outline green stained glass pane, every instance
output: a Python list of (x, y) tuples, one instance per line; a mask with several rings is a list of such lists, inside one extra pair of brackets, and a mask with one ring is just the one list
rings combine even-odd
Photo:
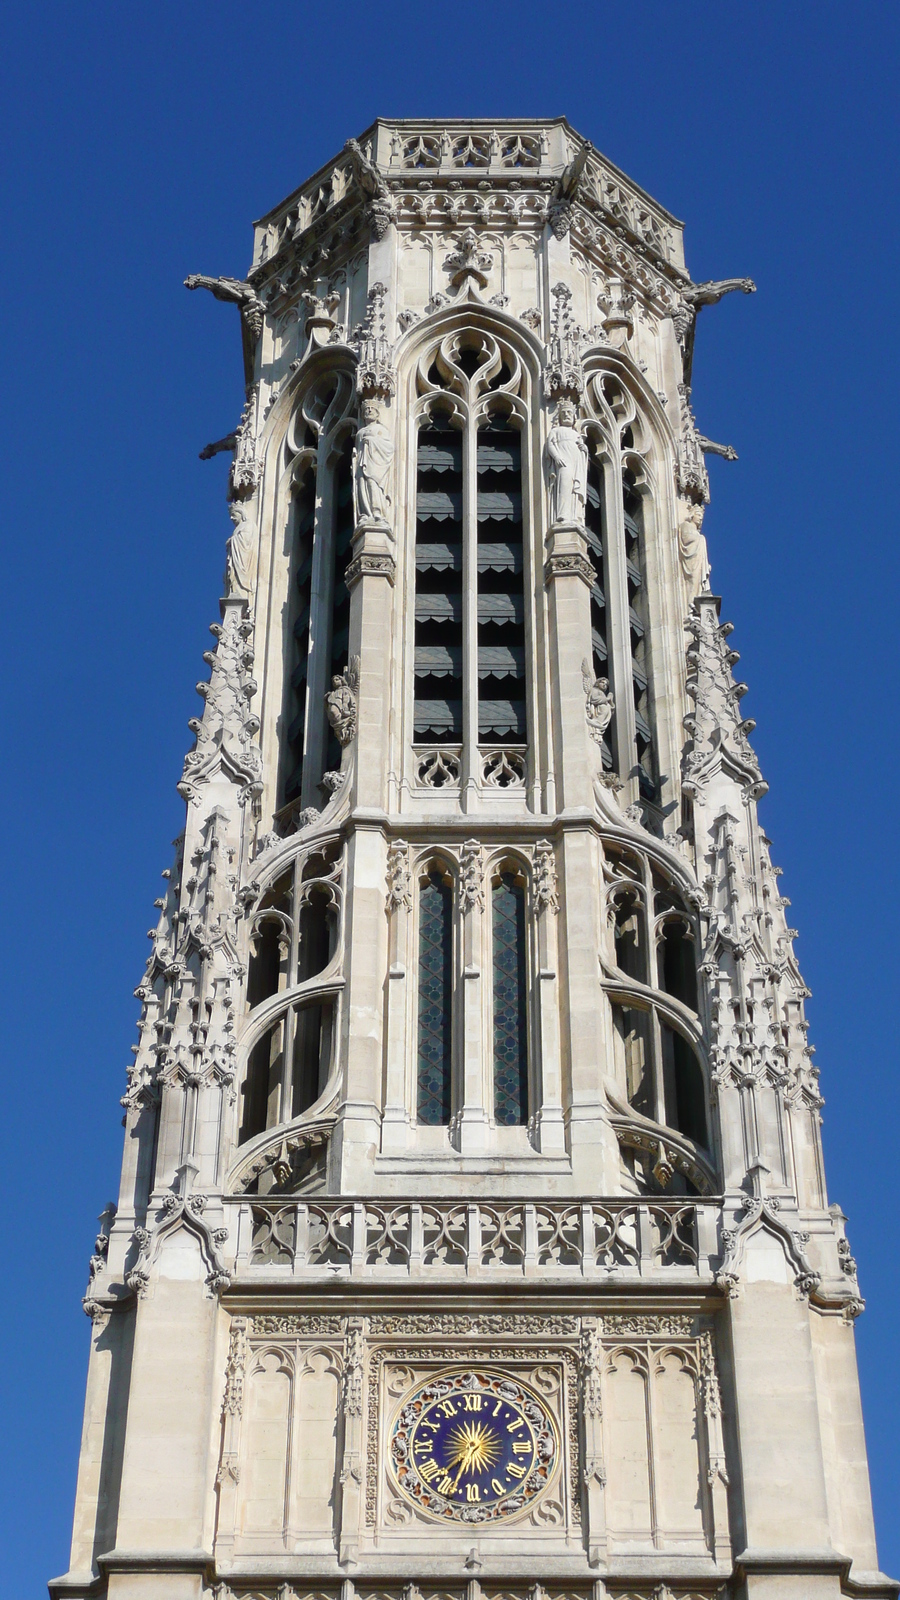
[(439, 1126), (449, 1123), (451, 1111), (451, 1011), (452, 989), (452, 892), (438, 872), (433, 872), (421, 886), (419, 906), (418, 1034), (417, 1043), (417, 1116), (420, 1123)]
[(528, 1121), (526, 1013), (525, 895), (512, 874), (504, 874), (494, 887), (492, 896), (494, 1117), (500, 1125), (521, 1125)]

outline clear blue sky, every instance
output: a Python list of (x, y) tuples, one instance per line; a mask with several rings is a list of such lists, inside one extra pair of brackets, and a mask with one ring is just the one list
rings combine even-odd
[(65, 1570), (89, 1334), (79, 1303), (97, 1216), (117, 1188), (122, 1094), (153, 903), (183, 809), (175, 792), (220, 587), (225, 536), (224, 459), (199, 464), (197, 450), (235, 425), (243, 396), (237, 315), (181, 286), (187, 272), (242, 275), (249, 261), (252, 222), (377, 116), (566, 115), (576, 128), (687, 223), (686, 248), (694, 278), (752, 274), (760, 292), (728, 299), (699, 320), (694, 397), (701, 431), (738, 447), (738, 465), (713, 461), (709, 535), (715, 584), (735, 631), (761, 765), (772, 790), (762, 809), (792, 908), (824, 1091), (829, 1194), (844, 1207), (868, 1305), (858, 1339), (883, 1567), (899, 1575), (896, 1185), (898, 1123), (896, 846), (891, 818), (898, 791), (896, 691), (898, 318), (897, 101), (899, 7), (870, 0), (730, 4), (661, 0), (424, 4), (207, 3), (30, 3), (7, 13), (0, 52), (0, 103), (6, 121), (3, 214), (5, 636), (8, 648), (3, 939), (5, 1283), (3, 1508), (4, 1587), (19, 1600), (41, 1596), (45, 1578)]

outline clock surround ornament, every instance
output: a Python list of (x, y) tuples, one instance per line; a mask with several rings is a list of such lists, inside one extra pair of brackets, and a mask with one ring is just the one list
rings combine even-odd
[(531, 1509), (554, 1480), (560, 1457), (559, 1427), (545, 1401), (512, 1372), (479, 1364), (444, 1370), (420, 1382), (402, 1404), (392, 1426), (389, 1448), (390, 1471), (399, 1490), (421, 1513), (436, 1520), (469, 1523), (507, 1520)]

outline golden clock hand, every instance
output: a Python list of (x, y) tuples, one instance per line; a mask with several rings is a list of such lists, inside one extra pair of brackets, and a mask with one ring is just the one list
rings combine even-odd
[(468, 1469), (471, 1463), (473, 1450), (472, 1443), (469, 1441), (464, 1444), (461, 1465), (452, 1486), (451, 1493), (454, 1493), (461, 1477), (464, 1471)]

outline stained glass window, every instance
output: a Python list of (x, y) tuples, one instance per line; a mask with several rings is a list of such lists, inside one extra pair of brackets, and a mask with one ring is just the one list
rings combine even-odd
[(451, 1109), (452, 911), (452, 891), (438, 870), (431, 872), (420, 888), (419, 917), (418, 1021), (417, 1060), (417, 1118), (420, 1123), (439, 1126), (449, 1124)]
[(494, 885), (492, 893), (494, 1117), (499, 1125), (521, 1125), (528, 1121), (528, 1105), (526, 1017), (525, 892), (512, 873), (504, 873)]

